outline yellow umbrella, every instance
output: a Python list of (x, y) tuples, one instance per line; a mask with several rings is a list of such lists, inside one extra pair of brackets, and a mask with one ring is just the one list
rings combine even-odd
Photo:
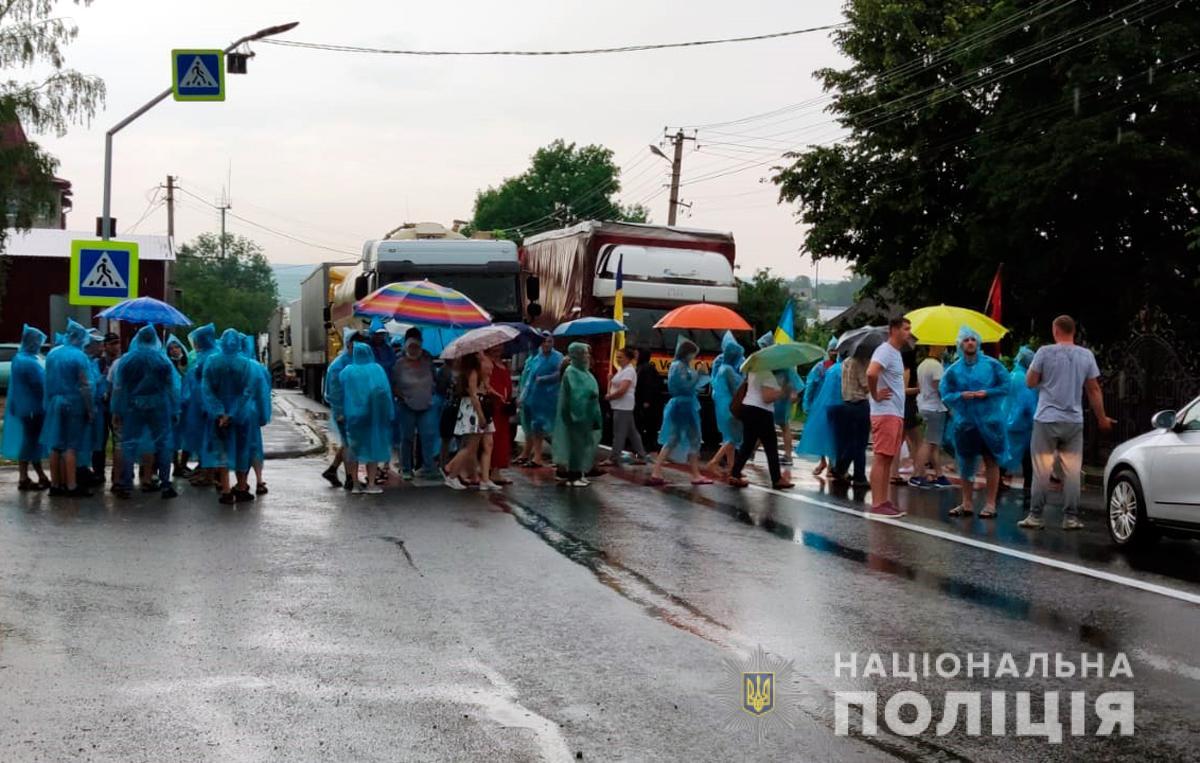
[(942, 304), (913, 310), (905, 316), (912, 323), (912, 332), (920, 345), (936, 345), (955, 346), (960, 328), (965, 325), (970, 327), (979, 333), (983, 343), (995, 343), (1008, 333), (1008, 329), (984, 314), (974, 310)]

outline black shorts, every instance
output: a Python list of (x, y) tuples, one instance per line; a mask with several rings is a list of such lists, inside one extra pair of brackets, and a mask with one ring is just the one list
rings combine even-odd
[(910, 430), (920, 425), (921, 421), (918, 411), (915, 396), (906, 396), (905, 400), (904, 417), (904, 422), (903, 426), (905, 431)]

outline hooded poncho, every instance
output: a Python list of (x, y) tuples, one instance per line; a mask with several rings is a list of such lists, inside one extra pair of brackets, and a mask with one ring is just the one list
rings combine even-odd
[(709, 377), (691, 367), (691, 363), (696, 353), (696, 345), (681, 338), (677, 344), (675, 357), (668, 371), (667, 384), (670, 399), (664, 409), (662, 425), (658, 442), (666, 448), (668, 457), (678, 462), (683, 462), (699, 452), (702, 440), (698, 393), (710, 381)]
[(735, 393), (746, 377), (738, 371), (745, 356), (744, 350), (728, 330), (722, 339), (722, 352), (714, 362), (712, 368), (712, 392), (716, 423), (722, 437), (722, 444), (730, 444), (740, 446), (743, 435), (742, 421), (732, 415), (731, 406)]
[(82, 350), (89, 340), (88, 330), (73, 320), (68, 319), (68, 328), (62, 344), (51, 351), (46, 360), (44, 396), (45, 417), (40, 439), (41, 445), (54, 450), (90, 451), (91, 433), (88, 425), (94, 414), (94, 404), (89, 380), (91, 362)]
[(390, 462), (392, 446), (392, 424), (394, 408), (388, 376), (377, 362), (371, 348), (362, 342), (353, 345), (353, 362), (341, 370), (340, 378), (344, 399), (345, 432), (349, 449), (355, 461), (377, 463)]
[(43, 361), (40, 356), (40, 349), (46, 338), (45, 333), (33, 327), (24, 325), (22, 332), (19, 350), (11, 361), (10, 377), (6, 397), (3, 433), (0, 442), (0, 454), (11, 460), (28, 461), (39, 461), (46, 456), (46, 448), (39, 443), (45, 410), (44, 406), (45, 370)]
[[(967, 325), (960, 329), (956, 343), (959, 359), (947, 369), (940, 384), (940, 391), (943, 402), (952, 413), (950, 429), (961, 476), (965, 479), (975, 475), (981, 444), (1001, 463), (1007, 462), (1007, 431), (1005, 419), (1005, 400), (1009, 391), (1008, 372), (1001, 363), (978, 350), (971, 361), (963, 351), (963, 342), (968, 338), (974, 338), (979, 348), (981, 337)], [(987, 396), (980, 399), (965, 399), (963, 392), (985, 391)]]

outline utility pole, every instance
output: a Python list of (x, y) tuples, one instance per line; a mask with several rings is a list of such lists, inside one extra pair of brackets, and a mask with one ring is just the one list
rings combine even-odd
[(174, 204), (175, 200), (174, 195), (175, 188), (174, 184), (175, 178), (169, 174), (166, 179), (166, 197), (167, 219), (167, 232), (169, 237), (173, 240), (175, 231), (174, 224), (174, 215), (175, 211)]
[(226, 240), (226, 213), (232, 207), (228, 197), (223, 190), (223, 196), (219, 203), (218, 208), (221, 214), (220, 254), (223, 260), (226, 256), (227, 251)]
[(696, 135), (688, 136), (680, 129), (672, 136), (668, 136), (674, 147), (672, 163), (669, 206), (668, 211), (668, 226), (675, 226), (677, 218), (677, 208), (686, 204), (681, 205), (679, 201), (679, 191), (683, 153), (683, 145), (685, 140), (696, 141)]

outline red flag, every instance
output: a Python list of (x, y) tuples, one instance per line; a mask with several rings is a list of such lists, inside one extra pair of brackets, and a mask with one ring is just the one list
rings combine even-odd
[(998, 267), (989, 291), (984, 310), (986, 314), (998, 323), (1002, 323), (1002, 276), (1003, 262)]

